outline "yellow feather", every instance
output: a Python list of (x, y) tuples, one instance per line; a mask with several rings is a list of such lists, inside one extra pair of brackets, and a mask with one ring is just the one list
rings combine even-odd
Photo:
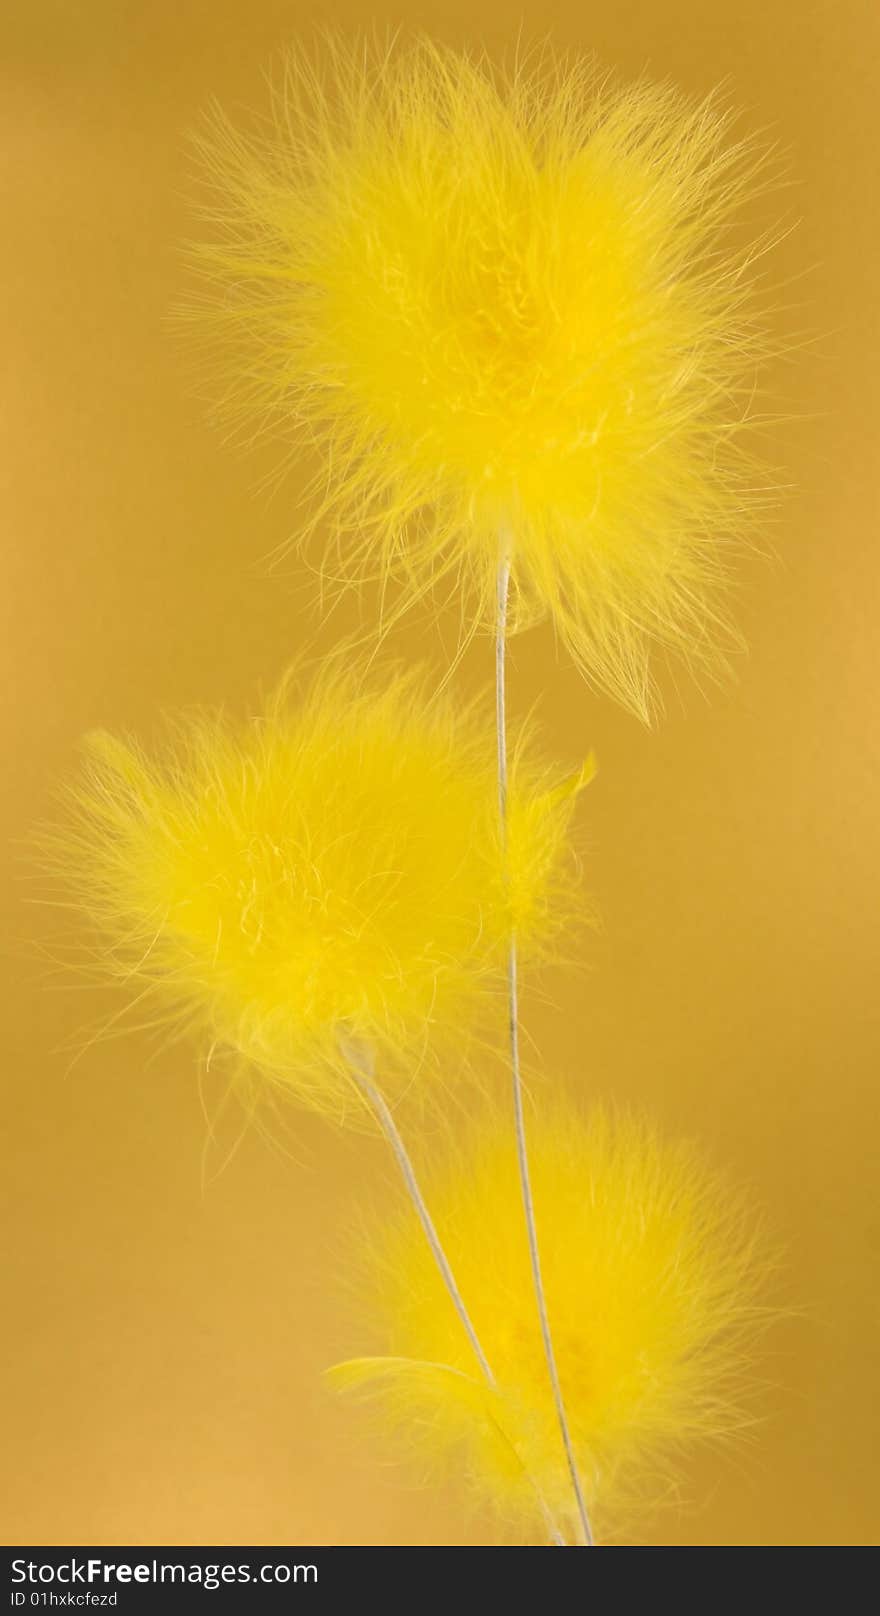
[(376, 1057), (376, 1081), (390, 1099), (435, 1067), (438, 1047), (463, 1040), (503, 977), (506, 942), (514, 925), (526, 953), (540, 954), (577, 909), (577, 869), (567, 840), (574, 799), (585, 771), (560, 788), (539, 762), (528, 733), (516, 752), (507, 871), (502, 864), (491, 716), (476, 707), (458, 714), (444, 696), (429, 697), (419, 676), (399, 674), (377, 689), (360, 688), (331, 664), (308, 689), (285, 688), (262, 716), (244, 724), (207, 716), (179, 722), (154, 760), (133, 742), (98, 733), (86, 742), (86, 773), (68, 791), (68, 822), (46, 841), (49, 858), (101, 935), (100, 969), (172, 1018), (202, 1031), (217, 1056), (243, 1060), (313, 1106), (340, 1114), (358, 1105), (347, 1062), (353, 1047)]
[(200, 310), (221, 337), (227, 373), (220, 408), (322, 451), (315, 521), (329, 516), (335, 541), (328, 574), (396, 576), (405, 601), (443, 578), (470, 600), (469, 622), (492, 623), (500, 536), (513, 551), (514, 627), (549, 613), (585, 673), (645, 717), (649, 707), (648, 643), (656, 638), (697, 661), (716, 654), (721, 623), (718, 593), (727, 548), (766, 496), (747, 447), (757, 364), (766, 346), (758, 310), (749, 303), (758, 244), (736, 245), (729, 227), (738, 208), (765, 178), (756, 147), (730, 139), (730, 117), (711, 100), (693, 104), (669, 88), (617, 85), (588, 65), (552, 56), (507, 74), (426, 42), (398, 50), (335, 42), (314, 62), (299, 47), (290, 51), (266, 126), (250, 137), (216, 113), (197, 141), (213, 191), (206, 211), (215, 238), (194, 251), (206, 287)]
[[(763, 1318), (758, 1296), (767, 1266), (747, 1204), (706, 1168), (688, 1145), (667, 1145), (642, 1121), (595, 1111), (589, 1116), (559, 1099), (529, 1126), (533, 1182), (545, 1286), (564, 1398), (588, 1503), (604, 1537), (620, 1529), (629, 1499), (637, 1495), (642, 1507), (664, 1491), (681, 1450), (692, 1441), (732, 1434), (745, 1420), (741, 1400), (751, 1348)], [(571, 1488), (547, 1375), (530, 1273), (514, 1147), (508, 1118), (492, 1117), (480, 1132), (423, 1173), (423, 1187), (453, 1271), (496, 1380), (495, 1389), (470, 1390), (480, 1374), (415, 1218), (407, 1206), (373, 1233), (364, 1255), (364, 1301), (384, 1356), (335, 1373), (342, 1388), (369, 1394), (433, 1465), (455, 1465), (477, 1494), (527, 1534), (540, 1533), (538, 1498), (573, 1532)]]

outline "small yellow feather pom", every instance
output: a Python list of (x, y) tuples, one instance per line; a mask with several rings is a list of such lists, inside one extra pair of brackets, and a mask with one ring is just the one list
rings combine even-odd
[(536, 763), (529, 737), (521, 739), (514, 774), (506, 878), (502, 865), (490, 720), (474, 708), (457, 716), (448, 700), (428, 697), (419, 678), (402, 674), (371, 692), (330, 670), (297, 698), (288, 686), (260, 718), (238, 725), (218, 717), (181, 721), (156, 761), (134, 744), (99, 732), (88, 740), (86, 775), (68, 791), (68, 826), (49, 838), (52, 862), (100, 931), (99, 970), (123, 982), (139, 1005), (204, 1032), (216, 1053), (238, 1057), (287, 1087), (306, 1103), (340, 1115), (358, 1103), (350, 1072), (352, 1049), (376, 1065), (375, 1080), (388, 1098), (414, 1083), (438, 1039), (463, 1036), (484, 992), (498, 985), (512, 926), (526, 950), (541, 951), (574, 909), (577, 874), (567, 835), (573, 800), (589, 769), (561, 785)]
[[(756, 1251), (755, 1229), (744, 1203), (701, 1164), (689, 1147), (665, 1145), (645, 1123), (596, 1111), (589, 1117), (559, 1101), (530, 1126), (532, 1173), (544, 1280), (563, 1394), (588, 1506), (603, 1536), (619, 1528), (628, 1502), (650, 1503), (668, 1487), (671, 1463), (690, 1440), (728, 1435), (744, 1420), (737, 1399), (761, 1313), (756, 1300), (766, 1263)], [(383, 1357), (356, 1359), (329, 1372), (339, 1386), (370, 1394), (428, 1461), (454, 1464), (478, 1496), (535, 1541), (549, 1512), (577, 1541), (571, 1485), (552, 1400), (532, 1287), (514, 1147), (506, 1119), (499, 1119), (422, 1181), (442, 1242), (497, 1384), (491, 1390), (482, 1379), (414, 1215), (407, 1209), (381, 1229), (366, 1253), (365, 1303), (378, 1323)]]
[(729, 227), (764, 166), (753, 146), (728, 140), (730, 118), (711, 101), (693, 105), (668, 88), (618, 86), (589, 66), (545, 56), (510, 75), (428, 43), (390, 52), (336, 42), (318, 62), (293, 49), (263, 132), (246, 136), (216, 113), (198, 141), (213, 192), (207, 212), (216, 238), (195, 250), (207, 286), (200, 310), (222, 332), (234, 367), (219, 407), (325, 451), (326, 466), (316, 480), (320, 516), (333, 515), (338, 549), (327, 572), (397, 575), (405, 601), (443, 577), (470, 590), (473, 621), (491, 624), (500, 545), (513, 557), (512, 627), (549, 615), (585, 673), (645, 717), (649, 708), (648, 647), (652, 637), (697, 660), (715, 654), (724, 550), (762, 499), (745, 437), (764, 342), (749, 295), (759, 251), (736, 243)]

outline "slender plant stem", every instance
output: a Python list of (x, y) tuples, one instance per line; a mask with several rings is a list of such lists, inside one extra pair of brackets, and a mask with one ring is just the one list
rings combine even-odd
[[(419, 1185), (412, 1162), (390, 1108), (368, 1069), (372, 1065), (361, 1050), (356, 1052), (349, 1046), (343, 1045), (344, 1051), (354, 1080), (366, 1098), (378, 1121), (400, 1169), (406, 1188), (419, 1219), (433, 1257), (488, 1385), (494, 1389), (496, 1382), (467, 1309)], [(565, 1541), (537, 1487), (532, 1483), (551, 1537), (556, 1546), (565, 1546)]]
[[(518, 980), (518, 958), (516, 934), (511, 930), (508, 957), (508, 1004), (509, 1042), (518, 1165), (534, 1289), (545, 1354), (558, 1422), (574, 1492), (585, 1545), (593, 1546), (594, 1540), (578, 1471), (559, 1378), (543, 1283), (527, 1148), (519, 1042)], [(495, 649), (498, 801), (503, 847), (506, 843), (508, 795), (508, 769), (506, 703), (506, 653), (509, 591), (511, 566), (509, 546), (504, 540), (499, 560), (497, 580), (496, 644)]]
[(433, 1256), (457, 1314), (488, 1384), (494, 1388), (495, 1379), (465, 1304), (419, 1185), (412, 1162), (389, 1107), (378, 1087), (364, 1070), (364, 1062), (353, 1060), (351, 1052), (347, 1051), (353, 1078), (368, 1100), (394, 1155)]

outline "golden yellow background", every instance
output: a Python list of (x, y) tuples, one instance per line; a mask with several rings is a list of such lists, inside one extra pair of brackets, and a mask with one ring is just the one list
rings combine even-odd
[[(2, 668), (5, 880), (3, 1173), (6, 1329), (2, 1534), (7, 1543), (418, 1543), (486, 1540), (452, 1485), (437, 1496), (394, 1465), (360, 1416), (322, 1391), (319, 1370), (358, 1347), (333, 1280), (353, 1204), (382, 1194), (389, 1174), (380, 1142), (341, 1139), (315, 1120), (294, 1115), (280, 1150), (249, 1130), (221, 1172), (234, 1127), (208, 1153), (193, 1053), (133, 1035), (69, 1053), (113, 1001), (51, 974), (34, 949), (51, 946), (60, 920), (40, 907), (18, 843), (51, 807), (52, 781), (71, 767), (78, 735), (97, 723), (149, 732), (158, 709), (198, 701), (244, 706), (316, 630), (310, 589), (294, 566), (270, 581), (261, 560), (292, 529), (294, 489), (254, 494), (270, 458), (229, 452), (205, 421), (167, 316), (187, 285), (177, 245), (192, 228), (186, 133), (212, 95), (229, 108), (261, 104), (263, 71), (285, 39), (323, 21), (426, 27), (447, 41), (507, 48), (520, 28), (589, 51), (630, 76), (645, 68), (699, 94), (724, 79), (751, 126), (768, 126), (788, 151), (794, 186), (779, 204), (800, 225), (777, 255), (788, 329), (807, 329), (816, 339), (774, 372), (776, 399), (799, 420), (774, 435), (792, 489), (772, 536), (774, 558), (745, 561), (739, 615), (751, 646), (736, 683), (705, 696), (666, 679), (667, 720), (652, 734), (587, 692), (543, 628), (515, 644), (513, 702), (523, 709), (539, 688), (555, 748), (566, 758), (595, 745), (601, 772), (584, 805), (589, 879), (605, 928), (586, 944), (588, 975), (544, 980), (552, 1005), (526, 992), (525, 1021), (557, 1082), (646, 1104), (670, 1132), (688, 1131), (753, 1191), (787, 1256), (776, 1296), (788, 1315), (770, 1333), (750, 1444), (687, 1465), (678, 1503), (636, 1532), (643, 1541), (695, 1544), (862, 1544), (877, 1540), (876, 1157), (880, 855), (877, 496), (876, 100), (880, 16), (874, 0), (617, 0), (613, 3), (425, 0), (393, 6), (295, 0), (32, 0), (3, 22), (0, 110), (4, 597)], [(409, 620), (397, 649), (444, 653), (426, 618)], [(356, 624), (349, 605), (319, 631), (318, 645)], [(467, 661), (465, 682), (490, 676), (486, 642)]]

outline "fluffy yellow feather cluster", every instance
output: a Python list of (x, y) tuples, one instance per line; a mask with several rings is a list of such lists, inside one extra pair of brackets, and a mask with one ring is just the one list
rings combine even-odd
[(388, 1097), (417, 1078), (423, 1055), (440, 1034), (462, 1036), (481, 994), (499, 983), (511, 928), (528, 951), (544, 948), (571, 906), (577, 876), (566, 836), (573, 800), (589, 769), (562, 783), (548, 778), (523, 735), (514, 776), (505, 869), (502, 862), (490, 725), (476, 709), (457, 714), (444, 699), (429, 699), (419, 678), (399, 674), (378, 691), (358, 690), (345, 678), (327, 671), (298, 698), (287, 686), (261, 717), (240, 726), (215, 717), (179, 722), (164, 753), (153, 761), (136, 745), (99, 732), (88, 740), (86, 775), (68, 791), (69, 826), (54, 838), (54, 861), (101, 933), (100, 969), (124, 982), (140, 1005), (202, 1030), (217, 1049), (245, 1059), (313, 1106), (341, 1114), (356, 1101), (349, 1067), (353, 1047), (377, 1063), (376, 1080)]
[[(380, 1353), (331, 1370), (340, 1385), (372, 1394), (434, 1461), (461, 1464), (476, 1493), (533, 1538), (561, 1526), (567, 1541), (591, 1541), (590, 1515), (607, 1534), (630, 1498), (664, 1486), (680, 1445), (735, 1429), (744, 1353), (760, 1317), (755, 1231), (740, 1201), (684, 1147), (666, 1147), (643, 1122), (555, 1103), (530, 1127), (531, 1191), (521, 1127), (517, 959), (540, 956), (579, 909), (569, 821), (591, 764), (565, 780), (540, 764), (529, 729), (507, 751), (505, 633), (548, 615), (585, 674), (645, 718), (650, 713), (649, 645), (656, 640), (696, 660), (716, 654), (725, 553), (760, 503), (746, 434), (763, 340), (750, 303), (755, 253), (730, 228), (763, 165), (754, 149), (731, 141), (725, 113), (642, 83), (629, 89), (549, 53), (510, 74), (428, 43), (397, 49), (335, 43), (319, 61), (293, 50), (261, 131), (243, 135), (216, 113), (202, 137), (215, 239), (195, 250), (206, 284), (201, 310), (236, 355), (221, 406), (321, 452), (313, 525), (329, 520), (328, 572), (396, 581), (401, 605), (443, 581), (462, 598), (467, 626), (497, 628), (496, 715), (430, 693), (423, 672), (361, 683), (335, 658), (310, 683), (293, 676), (252, 721), (205, 715), (176, 721), (156, 755), (102, 732), (88, 739), (86, 769), (68, 791), (66, 824), (45, 839), (52, 863), (100, 936), (94, 964), (155, 1020), (200, 1034), (215, 1054), (340, 1120), (370, 1116), (385, 1130), (413, 1203), (376, 1234), (365, 1261)], [(390, 1108), (423, 1076), (463, 1069), (462, 1041), (492, 998), (510, 1040), (517, 1130), (495, 1117), (425, 1173), (426, 1201)], [(550, 1330), (542, 1330), (539, 1264), (530, 1265), (532, 1191)], [(588, 1507), (573, 1508), (576, 1468)]]
[[(686, 1146), (667, 1146), (642, 1121), (580, 1111), (557, 1101), (530, 1128), (533, 1184), (547, 1300), (570, 1429), (588, 1505), (604, 1536), (625, 1519), (625, 1503), (668, 1487), (670, 1463), (687, 1441), (730, 1434), (744, 1419), (737, 1402), (747, 1350), (762, 1315), (756, 1299), (765, 1268), (745, 1206)], [(570, 1480), (551, 1398), (530, 1273), (515, 1155), (507, 1121), (490, 1124), (425, 1177), (436, 1224), (496, 1381), (494, 1390), (484, 1382), (410, 1209), (380, 1229), (366, 1253), (366, 1306), (378, 1320), (383, 1357), (356, 1359), (329, 1372), (340, 1386), (370, 1393), (427, 1459), (462, 1468), (478, 1497), (540, 1538), (542, 1509), (576, 1536)]]
[(711, 102), (694, 105), (667, 88), (617, 86), (588, 66), (546, 56), (510, 75), (425, 42), (399, 51), (338, 44), (316, 65), (299, 49), (291, 53), (263, 132), (246, 136), (216, 114), (198, 142), (213, 190), (208, 213), (216, 238), (195, 251), (207, 284), (202, 309), (239, 354), (222, 403), (324, 452), (318, 514), (334, 516), (338, 552), (327, 569), (399, 576), (405, 601), (442, 577), (471, 590), (471, 622), (492, 622), (499, 547), (513, 559), (513, 627), (549, 613), (584, 672), (644, 716), (649, 710), (648, 648), (653, 637), (698, 660), (715, 647), (722, 557), (758, 500), (745, 435), (762, 344), (749, 296), (755, 245), (736, 247), (729, 225), (763, 165), (752, 148), (728, 140), (730, 119)]

